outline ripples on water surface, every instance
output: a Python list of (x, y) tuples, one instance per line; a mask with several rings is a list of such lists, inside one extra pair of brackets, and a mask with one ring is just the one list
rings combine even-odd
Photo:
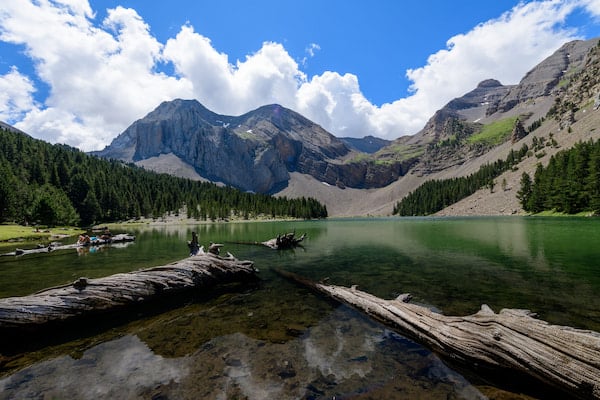
[[(96, 277), (170, 262), (185, 257), (192, 229), (198, 231), (202, 243), (219, 242), (240, 259), (251, 259), (261, 271), (258, 285), (226, 288), (158, 312), (139, 314), (137, 319), (75, 332), (71, 340), (4, 357), (0, 380), (0, 398), (95, 398), (251, 399), (372, 398), (382, 399), (433, 398), (477, 399), (486, 395), (497, 396), (498, 390), (481, 384), (472, 375), (469, 382), (422, 347), (343, 306), (335, 305), (275, 275), (273, 269), (283, 268), (316, 280), (328, 277), (331, 283), (343, 285), (357, 284), (363, 290), (387, 299), (409, 291), (418, 302), (430, 305), (451, 316), (475, 313), (484, 302), (498, 312), (501, 308), (529, 308), (551, 323), (600, 330), (600, 267), (600, 221), (595, 219), (483, 218), (366, 219), (296, 222), (250, 223), (132, 228), (129, 232), (137, 235), (136, 242), (123, 248), (111, 247), (92, 253), (65, 253), (0, 260), (0, 297), (26, 294), (84, 276)], [(292, 230), (309, 234), (303, 248), (280, 252), (235, 242), (261, 241)]]

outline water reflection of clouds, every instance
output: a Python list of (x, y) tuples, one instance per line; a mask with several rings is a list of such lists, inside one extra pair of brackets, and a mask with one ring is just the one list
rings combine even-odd
[(0, 381), (0, 390), (5, 398), (62, 398), (95, 399), (123, 398), (134, 399), (163, 398), (196, 398), (225, 400), (230, 398), (271, 399), (327, 398), (369, 393), (375, 398), (404, 398), (408, 395), (473, 399), (482, 399), (481, 394), (459, 375), (450, 370), (433, 355), (419, 346), (403, 338), (399, 338), (346, 308), (340, 307), (308, 330), (299, 338), (281, 343), (272, 343), (256, 339), (237, 333), (213, 338), (194, 353), (184, 357), (168, 359), (156, 355), (135, 336), (127, 336), (97, 346), (87, 351), (78, 359), (66, 356), (39, 363)]
[(266, 349), (258, 347), (256, 341), (239, 333), (229, 336), (227, 340), (229, 349), (226, 353), (223, 374), (222, 392), (217, 394), (217, 398), (225, 400), (233, 393), (239, 392), (249, 399), (277, 399), (294, 398), (290, 390), (286, 390), (285, 383), (278, 375), (270, 373), (277, 369), (278, 364), (285, 364), (285, 360), (278, 360)]
[(369, 354), (373, 352), (375, 338), (364, 333), (358, 336), (356, 332), (349, 334), (349, 326), (343, 327), (332, 324), (321, 324), (310, 330), (310, 335), (303, 341), (304, 349), (304, 356), (310, 368), (317, 370), (324, 376), (334, 376), (338, 382), (355, 376), (364, 377), (372, 370)]
[(181, 360), (170, 360), (156, 355), (142, 342), (136, 336), (126, 336), (117, 340), (101, 344), (85, 352), (80, 359), (64, 356), (34, 365), (7, 378), (0, 380), (0, 391), (8, 398), (63, 398), (79, 399), (118, 398), (136, 398), (142, 389), (179, 381), (180, 377), (187, 374), (187, 365)]

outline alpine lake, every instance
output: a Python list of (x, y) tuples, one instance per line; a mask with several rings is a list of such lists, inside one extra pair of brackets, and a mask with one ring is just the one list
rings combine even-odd
[[(318, 281), (327, 278), (331, 284), (354, 286), (387, 300), (408, 292), (416, 303), (427, 305), (447, 315), (472, 315), (485, 303), (498, 313), (503, 308), (529, 309), (550, 323), (600, 331), (600, 218), (480, 217), (474, 218), (377, 218), (306, 221), (221, 223), (190, 225), (133, 225), (118, 233), (135, 234), (135, 242), (80, 251), (74, 250), (0, 258), (0, 297), (21, 296), (83, 277), (93, 278), (166, 264), (187, 257), (192, 230), (198, 232), (201, 244), (207, 246), (210, 241), (224, 244), (223, 250), (242, 260), (252, 260), (259, 270), (257, 282), (225, 286), (175, 299), (168, 299), (140, 309), (69, 326), (67, 330), (16, 345), (0, 338), (0, 399), (452, 399), (516, 399), (545, 398), (549, 392), (508, 376), (492, 377), (479, 374), (477, 368), (457, 368), (425, 348), (348, 307), (333, 302), (277, 275), (278, 268)], [(300, 248), (279, 251), (240, 242), (263, 241), (291, 231), (308, 234)], [(68, 238), (63, 243), (73, 243), (77, 238)]]

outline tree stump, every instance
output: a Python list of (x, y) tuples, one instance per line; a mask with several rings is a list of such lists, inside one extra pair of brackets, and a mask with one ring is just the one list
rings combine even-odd
[(302, 234), (298, 239), (295, 235), (295, 231), (290, 233), (277, 235), (277, 237), (261, 243), (264, 244), (263, 245), (277, 250), (282, 249), (288, 249), (296, 247), (306, 238), (306, 234)]

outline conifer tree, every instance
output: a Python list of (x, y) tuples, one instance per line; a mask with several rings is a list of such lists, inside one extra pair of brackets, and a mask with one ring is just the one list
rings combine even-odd
[(521, 177), (520, 184), (520, 188), (517, 193), (517, 197), (521, 203), (524, 210), (529, 211), (530, 204), (529, 203), (532, 191), (532, 184), (531, 177), (525, 172), (523, 172)]

